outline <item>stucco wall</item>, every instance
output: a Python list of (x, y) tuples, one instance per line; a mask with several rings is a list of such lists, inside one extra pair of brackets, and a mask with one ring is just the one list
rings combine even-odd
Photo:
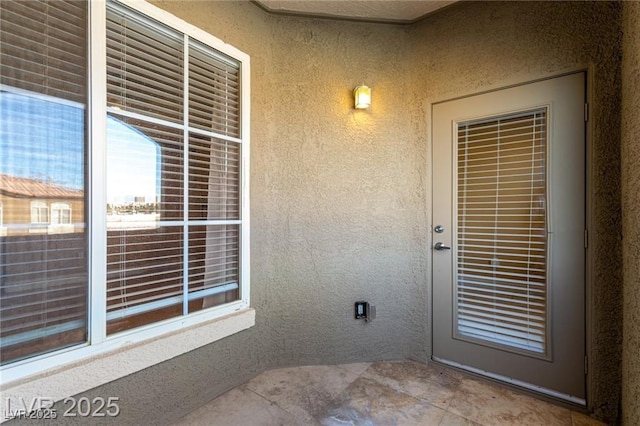
[[(449, 8), (412, 26), (370, 24), (269, 15), (249, 2), (159, 1), (153, 3), (250, 54), (252, 70), (251, 231), (252, 304), (256, 311), (256, 327), (89, 392), (86, 396), (120, 396), (122, 412), (118, 424), (159, 424), (169, 422), (266, 369), (283, 366), (407, 358), (427, 361), (430, 351), (429, 274), (430, 126), (429, 102), (526, 81), (589, 65), (593, 65), (593, 192), (594, 222), (592, 243), (593, 261), (592, 369), (590, 395), (593, 410), (603, 419), (616, 419), (619, 400), (621, 300), (619, 177), (619, 85), (620, 7), (612, 3), (464, 3)], [(354, 111), (351, 90), (362, 82), (373, 87), (373, 106), (367, 111)], [(353, 301), (364, 299), (376, 305), (378, 318), (370, 323), (353, 320)]]
[[(274, 50), (274, 67), (269, 71), (277, 82), (273, 96), (276, 100), (267, 118), (269, 129), (264, 151), (255, 153), (253, 190), (256, 216), (252, 226), (262, 239), (256, 253), (266, 266), (253, 286), (273, 282), (278, 295), (267, 314), (277, 331), (274, 350), (279, 354), (279, 362), (287, 365), (411, 357), (425, 358), (426, 306), (424, 291), (426, 272), (423, 259), (427, 258), (425, 208), (424, 147), (416, 136), (416, 124), (421, 118), (406, 113), (408, 86), (406, 58), (409, 54), (404, 28), (272, 16), (269, 23), (278, 48)], [(373, 87), (373, 106), (367, 111), (354, 111), (352, 89), (362, 82)], [(377, 306), (377, 319), (370, 323), (353, 320), (353, 302), (366, 299)]]
[(623, 233), (624, 293), (624, 327), (622, 399), (623, 424), (628, 425), (636, 425), (640, 418), (640, 219), (639, 215), (640, 207), (640, 45), (640, 2), (625, 2), (624, 7), (623, 29), (624, 33), (622, 73), (623, 90), (622, 101), (622, 183)]

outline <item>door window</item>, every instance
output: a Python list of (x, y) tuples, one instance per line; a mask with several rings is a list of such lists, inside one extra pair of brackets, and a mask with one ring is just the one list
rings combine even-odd
[(546, 265), (547, 246), (546, 183), (546, 107), (535, 110), (467, 122), (457, 123), (457, 236), (456, 331), (459, 338), (470, 338), (493, 344), (545, 354), (547, 347), (547, 288)]

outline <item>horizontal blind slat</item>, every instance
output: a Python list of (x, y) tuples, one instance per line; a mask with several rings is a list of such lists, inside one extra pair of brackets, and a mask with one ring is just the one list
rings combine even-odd
[(220, 57), (207, 55), (208, 49), (196, 41), (190, 41), (189, 66), (190, 83), (189, 88), (189, 122), (191, 126), (205, 130), (213, 129), (225, 135), (237, 137), (240, 133), (239, 76), (239, 66), (234, 66), (227, 61), (222, 61)]
[(546, 343), (546, 213), (545, 209), (546, 177), (545, 153), (546, 139), (546, 108), (532, 111), (458, 124), (457, 158), (458, 162), (457, 180), (458, 200), (457, 256), (456, 317), (458, 332), (496, 343), (541, 352)]
[(504, 331), (509, 330), (509, 334), (514, 334), (519, 337), (532, 336), (536, 336), (542, 342), (544, 337), (545, 329), (533, 326), (530, 321), (522, 320), (496, 320), (495, 317), (475, 314), (473, 316), (467, 317), (465, 316), (461, 318), (461, 322), (478, 329), (483, 329), (487, 330), (487, 327), (499, 327)]

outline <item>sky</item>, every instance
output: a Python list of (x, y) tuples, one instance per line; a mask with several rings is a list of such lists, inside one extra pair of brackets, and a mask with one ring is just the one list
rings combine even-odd
[[(84, 190), (85, 184), (85, 139), (84, 108), (36, 97), (2, 91), (0, 95), (0, 173), (21, 177), (37, 179), (74, 189)], [(112, 116), (107, 116), (107, 202), (113, 204), (133, 201), (133, 197), (145, 197), (145, 202), (153, 202), (159, 194), (160, 168), (160, 148), (153, 140), (131, 126)]]
[(145, 197), (145, 203), (154, 202), (159, 195), (160, 166), (159, 168), (160, 149), (156, 142), (139, 131), (114, 117), (108, 115), (107, 120), (107, 203), (116, 204), (131, 202), (133, 197)]
[(83, 108), (52, 102), (37, 98), (3, 91), (0, 95), (0, 173), (21, 177), (38, 179), (75, 189), (84, 189), (84, 172), (85, 141), (84, 132), (84, 112)]

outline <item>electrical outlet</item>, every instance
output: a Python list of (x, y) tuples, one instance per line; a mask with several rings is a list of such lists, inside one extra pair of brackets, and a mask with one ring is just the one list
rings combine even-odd
[(363, 301), (355, 302), (355, 319), (363, 319), (368, 322), (373, 320), (376, 315), (376, 311), (375, 307), (368, 302)]
[(368, 303), (366, 302), (360, 301), (362, 302), (355, 302), (355, 319), (366, 319), (367, 317), (367, 307)]

